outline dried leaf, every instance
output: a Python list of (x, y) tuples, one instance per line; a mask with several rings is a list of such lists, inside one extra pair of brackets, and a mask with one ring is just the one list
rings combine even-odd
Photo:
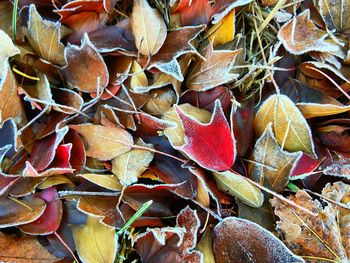
[(222, 45), (233, 40), (234, 39), (235, 31), (235, 9), (234, 9), (228, 13), (220, 22), (212, 26), (208, 31), (209, 40), (212, 41), (214, 46)]
[(67, 65), (62, 68), (62, 72), (67, 82), (71, 87), (76, 88), (84, 92), (95, 92), (99, 91), (107, 86), (109, 79), (108, 69), (107, 68), (102, 57), (91, 42), (86, 34), (85, 34), (80, 47), (73, 45), (68, 44), (64, 52)]
[(306, 8), (306, 10), (283, 25), (279, 31), (278, 36), (279, 39), (283, 44), (287, 51), (295, 55), (300, 55), (310, 51), (331, 52), (336, 52), (338, 48), (336, 44), (325, 40), (329, 34), (327, 32), (319, 29), (316, 26), (310, 19), (310, 10)]
[(151, 56), (157, 53), (162, 46), (166, 38), (167, 32), (166, 25), (161, 15), (158, 10), (151, 8), (147, 1), (148, 0), (135, 0), (130, 18), (131, 26), (133, 34), (135, 38), (135, 45), (139, 50), (141, 54), (147, 56)]
[(282, 148), (293, 152), (298, 151), (302, 151), (315, 156), (314, 147), (309, 126), (304, 118), (298, 109), (288, 97), (284, 95), (273, 95), (264, 101), (257, 113), (255, 119), (255, 129), (257, 134), (260, 135), (265, 131), (269, 123), (272, 122), (272, 127), (278, 143)]
[[(175, 107), (170, 108), (162, 117), (162, 119), (169, 122), (174, 125), (165, 129), (164, 130), (164, 134), (168, 139), (172, 146), (180, 146), (185, 144), (185, 134), (180, 117), (176, 112)], [(211, 120), (211, 115), (208, 111), (193, 106), (189, 104), (182, 104), (178, 106), (178, 107), (191, 117), (199, 122), (203, 123), (207, 123)]]
[(235, 140), (229, 126), (221, 107), (220, 101), (217, 99), (211, 120), (208, 124), (203, 124), (185, 114), (180, 107), (176, 106), (176, 111), (180, 118), (184, 129), (185, 139), (185, 145), (175, 147), (175, 148), (184, 152), (200, 165), (208, 170), (223, 171), (230, 169), (234, 162), (236, 153), (235, 148)]
[(46, 206), (45, 202), (41, 199), (32, 197), (28, 197), (20, 200), (12, 198), (5, 198), (0, 199), (0, 228), (2, 228), (20, 225), (32, 222), (39, 218), (43, 214), (45, 210)]
[(258, 188), (247, 181), (242, 176), (232, 172), (231, 171), (221, 172), (222, 173), (213, 172), (213, 174), (219, 189), (226, 192), (231, 195), (237, 198), (246, 204), (252, 207), (259, 207), (263, 204), (264, 200), (264, 196), (262, 192)]
[(343, 1), (341, 0), (332, 1), (328, 0), (321, 0), (317, 2), (319, 11), (323, 18), (327, 26), (330, 31), (335, 30), (345, 36), (349, 36), (350, 32), (350, 5), (348, 0)]
[(70, 128), (76, 131), (83, 136), (87, 143), (88, 147), (86, 151), (86, 155), (100, 160), (110, 160), (130, 150), (133, 144), (133, 138), (128, 132), (121, 128), (117, 127), (106, 127), (101, 125), (85, 124), (80, 125), (71, 125)]
[(301, 152), (295, 153), (291, 153), (284, 151), (280, 148), (272, 131), (271, 122), (257, 141), (254, 148), (251, 159), (252, 161), (248, 167), (248, 172), (251, 178), (262, 185), (266, 185), (270, 189), (276, 192), (280, 192), (284, 190), (285, 186), (288, 184), (290, 176), (295, 167), (296, 163), (301, 156)]
[[(296, 210), (287, 205), (276, 198), (272, 199), (272, 205), (275, 209), (275, 214), (281, 219), (277, 223), (278, 232), (284, 235), (283, 240), (287, 246), (291, 248), (294, 253), (305, 256), (311, 257), (315, 257), (316, 260), (322, 258), (330, 260), (337, 260), (346, 262), (350, 258), (349, 249), (349, 243), (347, 238), (343, 239), (344, 235), (348, 235), (349, 231), (349, 226), (348, 209), (341, 208), (333, 203), (327, 202), (329, 204), (323, 208), (320, 202), (311, 198), (305, 191), (300, 191), (294, 196), (290, 196), (290, 199), (302, 206), (320, 215), (314, 217)], [(346, 199), (349, 194), (349, 185), (339, 182), (332, 185), (328, 184), (323, 191), (323, 195), (337, 202), (342, 202), (342, 198)]]
[(29, 8), (29, 12), (28, 29), (27, 36), (30, 43), (32, 47), (40, 56), (43, 59), (54, 64), (60, 65), (64, 64), (64, 55), (63, 57), (64, 49), (64, 45), (60, 42), (61, 38), (61, 24), (57, 22), (55, 23), (48, 20), (43, 19), (37, 11), (35, 6), (33, 3)]
[(258, 225), (245, 219), (231, 217), (227, 217), (216, 226), (214, 230), (215, 233), (214, 238), (214, 248), (215, 258), (217, 263), (236, 262), (259, 262), (263, 263), (265, 262), (286, 263), (305, 262), (302, 258), (296, 256), (277, 238), (270, 232)]
[(211, 11), (211, 6), (209, 1), (207, 0), (181, 0), (175, 10), (174, 13), (179, 13), (181, 18), (182, 26), (196, 25), (207, 24), (210, 19)]
[(78, 174), (77, 176), (84, 178), (89, 181), (97, 185), (108, 189), (117, 191), (121, 191), (123, 187), (122, 186), (118, 181), (118, 179), (116, 176), (108, 174)]
[[(127, 186), (137, 182), (139, 176), (146, 170), (150, 163), (153, 159), (155, 153), (145, 150), (135, 148), (137, 149), (133, 149), (126, 153), (117, 157), (112, 160), (112, 171), (116, 176), (119, 180), (122, 185)], [(144, 143), (140, 138), (135, 144), (148, 148), (153, 149), (153, 145)]]
[(204, 260), (203, 263), (216, 263), (213, 250), (213, 242), (210, 228), (207, 228), (199, 242), (197, 246), (197, 248), (203, 255)]
[(4, 31), (0, 29), (0, 75), (1, 77), (4, 73), (3, 71), (7, 62), (8, 58), (9, 58), (20, 53), (20, 51), (13, 43), (10, 37)]
[(241, 49), (233, 51), (227, 50), (214, 50), (211, 42), (205, 49), (202, 53), (204, 59), (197, 59), (194, 65), (190, 69), (187, 77), (185, 82), (189, 90), (206, 91), (224, 83), (231, 81), (238, 77), (238, 74), (234, 74), (230, 73), (235, 58), (241, 51)]
[(115, 230), (100, 223), (98, 219), (94, 217), (89, 216), (85, 225), (81, 226), (71, 226), (72, 231), (77, 250), (79, 257), (83, 262), (94, 263), (113, 263), (115, 259), (118, 246), (117, 240), (115, 234)]

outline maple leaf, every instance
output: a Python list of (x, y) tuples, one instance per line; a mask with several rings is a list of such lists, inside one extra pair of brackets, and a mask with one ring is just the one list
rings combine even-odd
[(227, 50), (214, 50), (211, 42), (207, 47), (203, 50), (202, 55), (205, 59), (198, 59), (190, 69), (187, 77), (185, 82), (189, 90), (204, 91), (214, 88), (219, 85), (233, 80), (238, 77), (238, 74), (234, 74), (230, 73), (235, 58), (241, 51), (241, 49), (233, 51)]
[(200, 226), (200, 222), (196, 211), (186, 207), (177, 215), (177, 227), (172, 227), (158, 228), (150, 229), (146, 232), (137, 235), (133, 240), (136, 246), (136, 249), (140, 255), (143, 262), (159, 262), (159, 260), (163, 260), (166, 262), (183, 262), (183, 261), (192, 263), (201, 262), (203, 255), (199, 252), (193, 249), (195, 248), (197, 240), (197, 232)]
[(177, 106), (175, 108), (177, 113), (181, 119), (185, 135), (185, 144), (181, 146), (176, 146), (175, 148), (184, 152), (200, 165), (207, 169), (217, 171), (224, 171), (230, 169), (233, 164), (235, 157), (235, 141), (225, 116), (222, 110), (221, 105), (219, 100), (217, 99), (211, 120), (208, 124), (203, 124), (185, 114), (181, 108)]
[(308, 52), (312, 51), (329, 52), (337, 52), (337, 45), (333, 43), (328, 42), (325, 40), (328, 36), (327, 32), (317, 28), (315, 24), (310, 20), (310, 10), (306, 8), (306, 10), (282, 26), (278, 33), (278, 37), (283, 44), (286, 50), (295, 55), (299, 55)]
[[(275, 214), (281, 219), (277, 223), (278, 232), (284, 235), (283, 241), (295, 253), (311, 259), (320, 260), (326, 260), (347, 261), (350, 257), (349, 248), (350, 244), (347, 236), (349, 232), (349, 210), (346, 201), (349, 196), (350, 186), (341, 182), (337, 182), (332, 185), (328, 183), (321, 193), (325, 198), (327, 204), (324, 208), (318, 200), (313, 200), (305, 191), (301, 190), (294, 196), (290, 196), (290, 199), (306, 208), (319, 214), (317, 217), (312, 217), (308, 214), (297, 211), (275, 198), (271, 201), (272, 205), (275, 209)], [(342, 207), (333, 202), (341, 203)]]
[[(191, 43), (204, 29), (204, 26), (195, 26), (191, 27), (184, 27), (171, 31), (169, 31), (164, 43), (157, 53), (150, 58), (148, 69), (155, 68), (166, 74), (171, 76), (180, 81), (184, 80), (180, 64), (177, 60), (179, 57), (185, 54), (194, 54), (200, 56), (200, 55), (195, 48)], [(142, 63), (148, 63), (143, 58)]]

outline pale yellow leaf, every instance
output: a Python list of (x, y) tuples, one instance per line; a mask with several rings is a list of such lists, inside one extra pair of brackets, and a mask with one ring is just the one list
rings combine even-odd
[(310, 129), (304, 117), (296, 106), (287, 96), (274, 94), (267, 99), (265, 101), (261, 106), (256, 115), (255, 122), (255, 128), (257, 135), (261, 135), (266, 129), (269, 123), (272, 122), (273, 130), (278, 143), (282, 148), (291, 152), (302, 151), (315, 156), (314, 147)]
[(76, 247), (79, 257), (84, 263), (113, 263), (115, 259), (117, 251), (117, 245), (118, 247), (117, 239), (115, 234), (115, 230), (100, 223), (98, 218), (89, 216), (85, 225), (80, 226), (76, 225), (71, 226)]
[(91, 182), (102, 187), (112, 190), (121, 191), (123, 187), (122, 186), (118, 181), (118, 179), (116, 176), (109, 174), (94, 174), (90, 173), (88, 174), (79, 174), (76, 176), (82, 177)]
[(5, 65), (5, 61), (9, 60), (7, 59), (15, 55), (20, 53), (20, 51), (13, 43), (11, 39), (7, 34), (7, 33), (0, 29), (0, 76), (5, 72), (3, 72)]
[(139, 50), (141, 54), (147, 56), (151, 56), (157, 53), (162, 46), (166, 38), (167, 34), (167, 28), (162, 16), (158, 10), (152, 8), (146, 0), (135, 0), (130, 18), (131, 26), (132, 30), (135, 40), (135, 45)]
[(242, 176), (229, 171), (223, 172), (213, 172), (214, 177), (218, 187), (221, 190), (228, 193), (228, 194), (237, 198), (241, 201), (250, 206), (254, 207), (258, 207), (262, 206), (264, 200), (264, 196), (262, 192), (255, 186), (243, 178)]
[[(153, 159), (155, 153), (145, 150), (135, 148), (137, 149), (133, 149), (126, 153), (117, 157), (112, 160), (112, 171), (116, 176), (119, 180), (122, 185), (127, 186), (137, 182), (138, 178), (148, 167), (148, 166)], [(136, 143), (136, 145), (153, 149), (153, 145), (144, 143), (140, 138)]]

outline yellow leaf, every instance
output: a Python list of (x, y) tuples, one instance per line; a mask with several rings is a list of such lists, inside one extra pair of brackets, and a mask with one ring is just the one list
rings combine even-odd
[(148, 86), (148, 80), (146, 75), (140, 65), (134, 60), (132, 64), (131, 71), (133, 74), (130, 81), (130, 88), (133, 90), (135, 90), (135, 88), (140, 87)]
[(305, 119), (299, 110), (291, 100), (287, 96), (279, 94), (279, 95), (274, 94), (267, 99), (261, 106), (256, 115), (255, 122), (255, 127), (256, 133), (260, 136), (266, 129), (269, 123), (272, 122), (272, 127), (278, 143), (282, 148), (291, 152), (302, 151), (315, 156), (314, 147), (310, 129)]
[(115, 234), (115, 230), (100, 223), (98, 218), (93, 217), (89, 216), (85, 225), (81, 226), (76, 226), (78, 225), (71, 226), (76, 247), (79, 257), (84, 263), (113, 263), (115, 259), (117, 250), (117, 240)]
[(151, 56), (157, 53), (162, 46), (166, 38), (167, 34), (167, 28), (162, 16), (157, 9), (153, 9), (148, 3), (147, 0), (135, 0), (130, 18), (131, 26), (132, 30), (135, 40), (135, 45), (139, 50), (141, 54), (147, 56)]
[(133, 143), (133, 137), (128, 132), (121, 128), (117, 127), (106, 127), (101, 125), (85, 124), (79, 125), (71, 125), (70, 128), (75, 130), (82, 135), (85, 139), (88, 145), (86, 152), (87, 156), (95, 158), (99, 160), (110, 160), (130, 150)]
[(233, 40), (234, 39), (235, 31), (235, 9), (234, 9), (228, 13), (219, 23), (214, 25), (210, 28), (208, 32), (209, 40), (213, 41), (213, 45), (216, 46), (221, 45)]
[(122, 190), (123, 187), (122, 186), (118, 181), (117, 177), (113, 176), (115, 175), (105, 174), (79, 174), (76, 176), (78, 176), (82, 177), (95, 184), (108, 189), (113, 190), (119, 191)]
[[(164, 129), (164, 133), (172, 145), (173, 146), (181, 146), (185, 144), (184, 137), (184, 131), (181, 120), (173, 107), (167, 111), (162, 117), (162, 119), (171, 122), (176, 126)], [(211, 113), (203, 109), (198, 108), (186, 103), (178, 106), (187, 114), (192, 117), (198, 121), (204, 123), (208, 123), (211, 118)]]
[[(145, 150), (135, 148), (137, 149), (133, 149), (126, 153), (117, 157), (112, 160), (112, 171), (116, 176), (119, 180), (122, 185), (128, 186), (137, 181), (139, 176), (145, 171), (150, 163), (153, 159), (155, 153)], [(153, 144), (146, 144), (141, 139), (135, 144), (145, 147), (149, 148), (153, 148)]]
[(214, 177), (216, 182), (219, 189), (228, 193), (228, 194), (237, 198), (244, 203), (250, 206), (255, 207), (261, 207), (264, 201), (264, 196), (262, 192), (255, 186), (246, 180), (240, 175), (233, 173), (229, 171), (224, 172), (213, 172)]
[(200, 240), (197, 246), (197, 249), (203, 253), (204, 259), (204, 263), (216, 263), (213, 248), (213, 242), (210, 228), (207, 228), (204, 234)]

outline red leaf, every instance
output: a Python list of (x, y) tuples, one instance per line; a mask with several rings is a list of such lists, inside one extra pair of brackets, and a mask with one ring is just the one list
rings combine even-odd
[(39, 193), (35, 194), (35, 196), (45, 201), (47, 204), (46, 208), (44, 212), (38, 219), (31, 223), (20, 226), (20, 228), (23, 232), (36, 235), (43, 235), (52, 233), (56, 231), (60, 225), (63, 211), (62, 206), (62, 202), (60, 199), (56, 199), (57, 197), (57, 192), (55, 188), (48, 188)]
[(211, 13), (212, 12), (211, 7), (211, 6), (208, 0), (181, 0), (174, 13), (180, 13), (182, 24), (184, 26), (194, 25), (207, 24), (210, 18)]
[(215, 104), (214, 112), (211, 121), (207, 124), (203, 124), (186, 115), (179, 107), (175, 107), (177, 112), (182, 121), (185, 134), (185, 145), (176, 148), (184, 152), (205, 169), (219, 171), (224, 171), (229, 169), (233, 165), (235, 158), (235, 141), (228, 123), (222, 110), (220, 102), (217, 100)]

